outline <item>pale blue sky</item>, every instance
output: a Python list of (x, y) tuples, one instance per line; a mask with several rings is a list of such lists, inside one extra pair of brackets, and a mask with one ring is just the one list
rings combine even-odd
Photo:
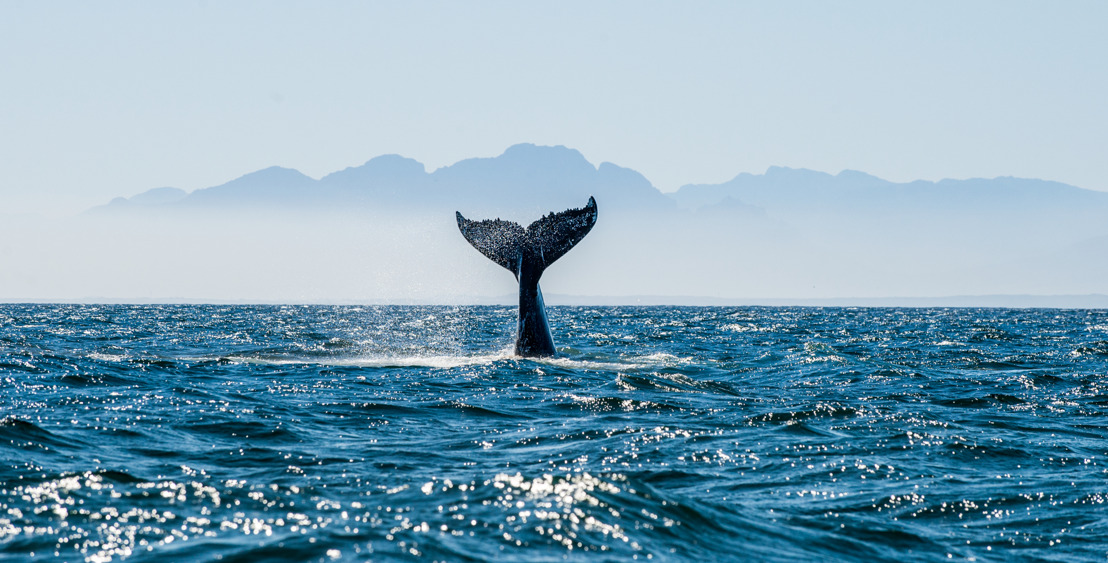
[(0, 2), (0, 213), (74, 213), (119, 195), (130, 195), (160, 186), (201, 189), (270, 165), (293, 167), (315, 178), (385, 153), (400, 153), (436, 168), (473, 156), (495, 156), (514, 143), (560, 144), (578, 149), (593, 163), (608, 161), (638, 170), (665, 192), (687, 183), (717, 183), (776, 164), (827, 171), (858, 169), (895, 181), (1011, 175), (1055, 180), (1108, 191), (1108, 2), (559, 2)]

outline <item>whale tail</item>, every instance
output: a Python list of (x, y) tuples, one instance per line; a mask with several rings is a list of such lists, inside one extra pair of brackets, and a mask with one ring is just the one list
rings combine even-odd
[(534, 222), (525, 229), (516, 223), (499, 219), (475, 221), (464, 218), (460, 212), (456, 214), (458, 225), (462, 234), (471, 245), (491, 260), (512, 272), (520, 279), (524, 269), (536, 269), (539, 274), (584, 238), (596, 222), (597, 210), (595, 199), (591, 197), (583, 208), (571, 209), (558, 213), (551, 213)]
[(585, 207), (549, 214), (534, 222), (525, 229), (516, 223), (499, 219), (478, 221), (470, 221), (457, 212), (457, 222), (462, 235), (480, 252), (496, 263), (512, 272), (519, 283), (519, 316), (517, 328), (516, 354), (525, 357), (545, 357), (557, 355), (546, 317), (545, 308), (538, 282), (544, 270), (584, 238), (596, 222), (597, 210), (595, 199), (591, 197)]

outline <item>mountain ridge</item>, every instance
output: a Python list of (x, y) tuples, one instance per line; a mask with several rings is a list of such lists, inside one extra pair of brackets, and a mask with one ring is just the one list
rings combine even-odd
[[(961, 204), (967, 203), (967, 196), (990, 190), (1011, 198), (1032, 196), (1044, 192), (1081, 198), (1108, 206), (1108, 192), (1100, 192), (1049, 180), (1010, 177), (928, 180), (895, 183), (861, 171), (845, 169), (836, 174), (802, 168), (771, 166), (762, 174), (744, 172), (718, 184), (685, 184), (674, 192), (662, 193), (640, 172), (606, 161), (594, 166), (577, 149), (523, 143), (510, 146), (499, 156), (468, 158), (430, 172), (417, 160), (394, 154), (379, 155), (360, 165), (334, 171), (315, 180), (292, 168), (273, 166), (248, 173), (219, 185), (185, 192), (183, 197), (166, 197), (165, 191), (179, 188), (156, 188), (128, 197), (118, 197), (89, 211), (110, 211), (173, 207), (201, 208), (216, 205), (280, 206), (287, 203), (351, 204), (401, 206), (478, 201), (478, 208), (523, 206), (521, 192), (529, 196), (560, 200), (571, 192), (578, 198), (596, 194), (587, 189), (599, 190), (621, 205), (665, 210), (672, 206), (693, 210), (731, 199), (748, 206), (771, 207), (781, 205), (783, 199), (793, 199), (793, 207), (805, 201), (821, 205), (853, 193), (853, 199), (878, 197), (918, 199), (922, 195), (938, 195)], [(510, 205), (497, 205), (495, 198), (506, 198)]]

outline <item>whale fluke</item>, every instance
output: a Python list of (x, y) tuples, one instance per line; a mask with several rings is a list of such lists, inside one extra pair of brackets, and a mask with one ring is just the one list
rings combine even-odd
[(491, 260), (512, 272), (519, 283), (519, 320), (515, 354), (522, 356), (553, 356), (555, 350), (546, 320), (545, 310), (538, 282), (544, 270), (584, 238), (594, 225), (597, 217), (597, 206), (594, 198), (590, 197), (588, 203), (582, 208), (549, 214), (535, 221), (525, 229), (516, 223), (499, 219), (475, 221), (464, 218), (459, 211), (456, 216), (461, 233), (471, 245)]

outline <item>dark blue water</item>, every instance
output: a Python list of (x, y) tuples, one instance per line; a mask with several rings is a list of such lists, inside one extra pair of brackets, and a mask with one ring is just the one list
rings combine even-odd
[(0, 317), (0, 560), (132, 561), (165, 560), (629, 560), (1001, 560), (1102, 561), (1108, 556), (1108, 311), (923, 309), (713, 308), (553, 308), (549, 313), (562, 358), (537, 361), (511, 358), (514, 307), (106, 306), (2, 305)]

